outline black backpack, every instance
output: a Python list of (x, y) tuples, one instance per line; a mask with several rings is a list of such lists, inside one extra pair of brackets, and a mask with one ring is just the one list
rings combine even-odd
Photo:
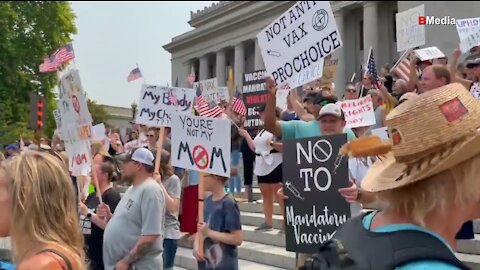
[(391, 270), (411, 262), (423, 260), (432, 260), (444, 262), (462, 269), (470, 269), (459, 260), (455, 256), (447, 246), (437, 238), (425, 232), (413, 230), (406, 230), (402, 231), (377, 233), (365, 229), (362, 223), (363, 218), (367, 213), (353, 218), (339, 228), (333, 239), (323, 244), (318, 251), (308, 258), (304, 266), (300, 267), (301, 270)]

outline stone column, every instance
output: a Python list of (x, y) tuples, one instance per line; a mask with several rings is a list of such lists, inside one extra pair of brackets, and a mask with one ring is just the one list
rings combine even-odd
[(374, 56), (378, 58), (378, 3), (373, 1), (366, 1), (363, 6), (363, 34), (364, 42), (363, 40), (364, 50), (364, 60), (362, 64), (365, 65), (366, 61), (367, 61), (369, 52), (369, 48), (372, 47), (374, 52)]
[[(235, 46), (234, 55), (234, 78), (235, 88), (241, 91), (243, 87), (243, 77), (245, 62), (244, 50), (244, 46), (243, 43), (240, 43)], [(232, 94), (234, 93), (229, 93)]]
[(199, 81), (200, 81), (208, 79), (208, 56), (206, 55), (202, 55), (204, 56), (200, 57), (199, 74)]
[(346, 74), (346, 67), (345, 63), (347, 62), (345, 51), (346, 46), (347, 38), (344, 26), (344, 15), (341, 10), (334, 14), (338, 30), (341, 36), (344, 45), (340, 48), (335, 51), (334, 57), (338, 59), (338, 63), (336, 73), (336, 77), (334, 81), (335, 85), (335, 89), (336, 93), (339, 98), (343, 97), (345, 86), (346, 80), (350, 80), (345, 78), (350, 74)]
[(226, 86), (226, 54), (224, 49), (220, 49), (216, 54), (216, 75), (217, 81), (219, 86)]
[(258, 43), (258, 39), (255, 39), (255, 43), (254, 60), (254, 67), (255, 71), (264, 69), (265, 67), (262, 56), (260, 48)]

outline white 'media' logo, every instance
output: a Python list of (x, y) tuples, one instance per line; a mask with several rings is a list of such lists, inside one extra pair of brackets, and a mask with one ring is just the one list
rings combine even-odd
[(441, 18), (440, 17), (430, 16), (419, 16), (418, 21), (419, 24), (424, 25), (455, 25), (456, 23), (456, 19), (449, 16), (445, 16)]

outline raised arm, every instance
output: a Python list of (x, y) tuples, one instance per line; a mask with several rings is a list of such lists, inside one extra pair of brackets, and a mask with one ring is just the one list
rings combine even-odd
[(459, 60), (461, 54), (461, 50), (457, 47), (452, 54), (452, 59), (451, 59), (449, 68), (451, 80), (452, 83), (455, 82), (461, 83), (466, 89), (470, 89), (470, 87), (472, 83), (472, 81), (458, 77), (457, 74), (457, 70), (458, 58)]
[(274, 82), (270, 77), (266, 77), (266, 85), (268, 96), (266, 103), (265, 114), (265, 121), (264, 123), (265, 129), (273, 134), (277, 137), (281, 137), (282, 133), (280, 125), (276, 118), (276, 93), (277, 89)]

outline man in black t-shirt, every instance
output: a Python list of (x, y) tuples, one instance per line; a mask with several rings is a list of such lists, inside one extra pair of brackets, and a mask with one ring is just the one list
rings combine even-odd
[[(79, 207), (80, 213), (80, 223), (85, 240), (90, 267), (89, 269), (96, 270), (104, 270), (103, 255), (103, 236), (106, 225), (106, 221), (100, 218), (96, 214), (96, 209), (100, 203), (97, 194), (93, 193), (88, 196), (84, 204), (80, 203)], [(120, 193), (114, 189), (111, 182), (116, 181), (117, 176), (114, 164), (110, 161), (107, 161), (100, 164), (96, 164), (95, 167), (100, 191), (103, 203), (107, 204), (113, 213), (121, 198)]]

